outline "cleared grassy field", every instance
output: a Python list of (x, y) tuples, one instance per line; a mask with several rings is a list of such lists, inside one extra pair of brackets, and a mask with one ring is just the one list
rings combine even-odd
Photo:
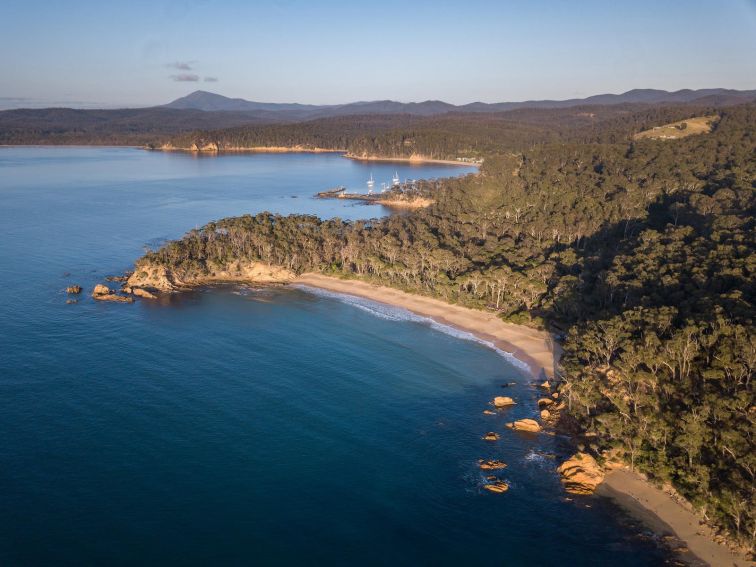
[(712, 130), (713, 125), (721, 118), (717, 115), (710, 115), (696, 117), (652, 128), (638, 133), (633, 136), (634, 139), (642, 139), (646, 138), (653, 139), (678, 139), (693, 135), (708, 133)]

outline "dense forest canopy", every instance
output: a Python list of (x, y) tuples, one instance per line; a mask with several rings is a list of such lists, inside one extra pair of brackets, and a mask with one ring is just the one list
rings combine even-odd
[(506, 320), (551, 328), (564, 339), (560, 389), (570, 405), (569, 419), (585, 434), (589, 447), (598, 455), (613, 454), (660, 481), (669, 481), (710, 520), (752, 550), (756, 533), (754, 424), (756, 417), (752, 377), (756, 361), (756, 337), (753, 332), (754, 298), (754, 191), (756, 187), (756, 104), (712, 110), (721, 117), (712, 133), (675, 140), (630, 140), (634, 132), (703, 112), (699, 109), (672, 107), (610, 113), (600, 121), (585, 121), (570, 108), (570, 120), (558, 111), (521, 112), (516, 128), (509, 129), (510, 112), (499, 116), (438, 117), (429, 122), (410, 119), (401, 128), (389, 127), (369, 137), (359, 127), (325, 131), (312, 123), (293, 129), (236, 129), (223, 134), (228, 141), (258, 144), (265, 139), (322, 145), (327, 143), (370, 152), (405, 152), (403, 139), (422, 140), (422, 151), (446, 155), (471, 151), (486, 157), (480, 174), (444, 181), (432, 188), (436, 204), (411, 214), (358, 222), (263, 213), (219, 220), (149, 254), (139, 263), (158, 263), (183, 276), (198, 275), (237, 259), (260, 260), (301, 272), (314, 271), (360, 278), (476, 308), (491, 310)]

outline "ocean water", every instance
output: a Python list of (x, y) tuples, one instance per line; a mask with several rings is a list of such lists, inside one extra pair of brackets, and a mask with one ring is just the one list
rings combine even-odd
[[(653, 540), (610, 503), (597, 498), (565, 498), (554, 471), (555, 457), (568, 449), (559, 437), (522, 435), (504, 428), (505, 421), (533, 415), (538, 394), (528, 375), (506, 355), (457, 332), (402, 311), (364, 300), (298, 288), (272, 289), (226, 286), (133, 305), (95, 303), (85, 293), (75, 305), (66, 305), (65, 286), (76, 282), (89, 290), (107, 275), (124, 271), (143, 250), (221, 216), (266, 210), (358, 218), (387, 214), (378, 207), (310, 199), (314, 192), (340, 184), (360, 188), (371, 173), (379, 182), (398, 170), (402, 179), (465, 174), (465, 168), (356, 163), (333, 155), (247, 155), (204, 158), (120, 148), (0, 148), (0, 565), (354, 565), (660, 565), (666, 557)], [(482, 491), (484, 477), (475, 465), (478, 458), (499, 458), (510, 465), (500, 474), (512, 487), (503, 495)], [(482, 415), (488, 400), (501, 393), (515, 397), (521, 403), (498, 416)], [(488, 430), (501, 432), (501, 441), (491, 444), (479, 439)]]

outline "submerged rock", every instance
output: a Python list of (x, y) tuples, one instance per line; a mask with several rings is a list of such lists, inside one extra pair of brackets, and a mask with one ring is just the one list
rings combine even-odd
[(501, 408), (513, 405), (516, 405), (516, 403), (511, 397), (503, 396), (496, 396), (493, 401), (493, 405), (498, 408)]
[(66, 293), (71, 294), (80, 294), (82, 291), (82, 287), (78, 285), (71, 285), (66, 288)]
[(496, 412), (487, 409), (483, 411), (484, 416), (485, 415), (496, 415)]
[(507, 427), (519, 431), (533, 432), (536, 433), (541, 431), (541, 426), (535, 420), (526, 418), (507, 424)]
[(133, 288), (131, 291), (132, 294), (138, 297), (149, 299), (157, 299), (157, 296), (147, 290), (139, 288)]
[(561, 476), (561, 480), (567, 492), (573, 494), (590, 494), (594, 492), (597, 486), (603, 482), (604, 476), (604, 472), (593, 457), (586, 453), (581, 452), (574, 455), (558, 467), (557, 471)]
[(500, 438), (499, 434), (498, 434), (494, 432), (487, 432), (482, 439), (488, 441), (496, 441)]

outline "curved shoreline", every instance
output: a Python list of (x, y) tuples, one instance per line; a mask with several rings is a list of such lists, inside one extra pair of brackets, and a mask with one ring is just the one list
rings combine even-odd
[(381, 303), (403, 308), (415, 314), (432, 319), (439, 323), (465, 331), (511, 354), (519, 360), (527, 364), (533, 377), (539, 379), (554, 377), (554, 367), (560, 353), (558, 345), (547, 332), (505, 322), (490, 313), (447, 303), (442, 300), (408, 293), (397, 289), (372, 284), (358, 280), (346, 280), (315, 273), (306, 273), (289, 282), (344, 294), (366, 298)]

